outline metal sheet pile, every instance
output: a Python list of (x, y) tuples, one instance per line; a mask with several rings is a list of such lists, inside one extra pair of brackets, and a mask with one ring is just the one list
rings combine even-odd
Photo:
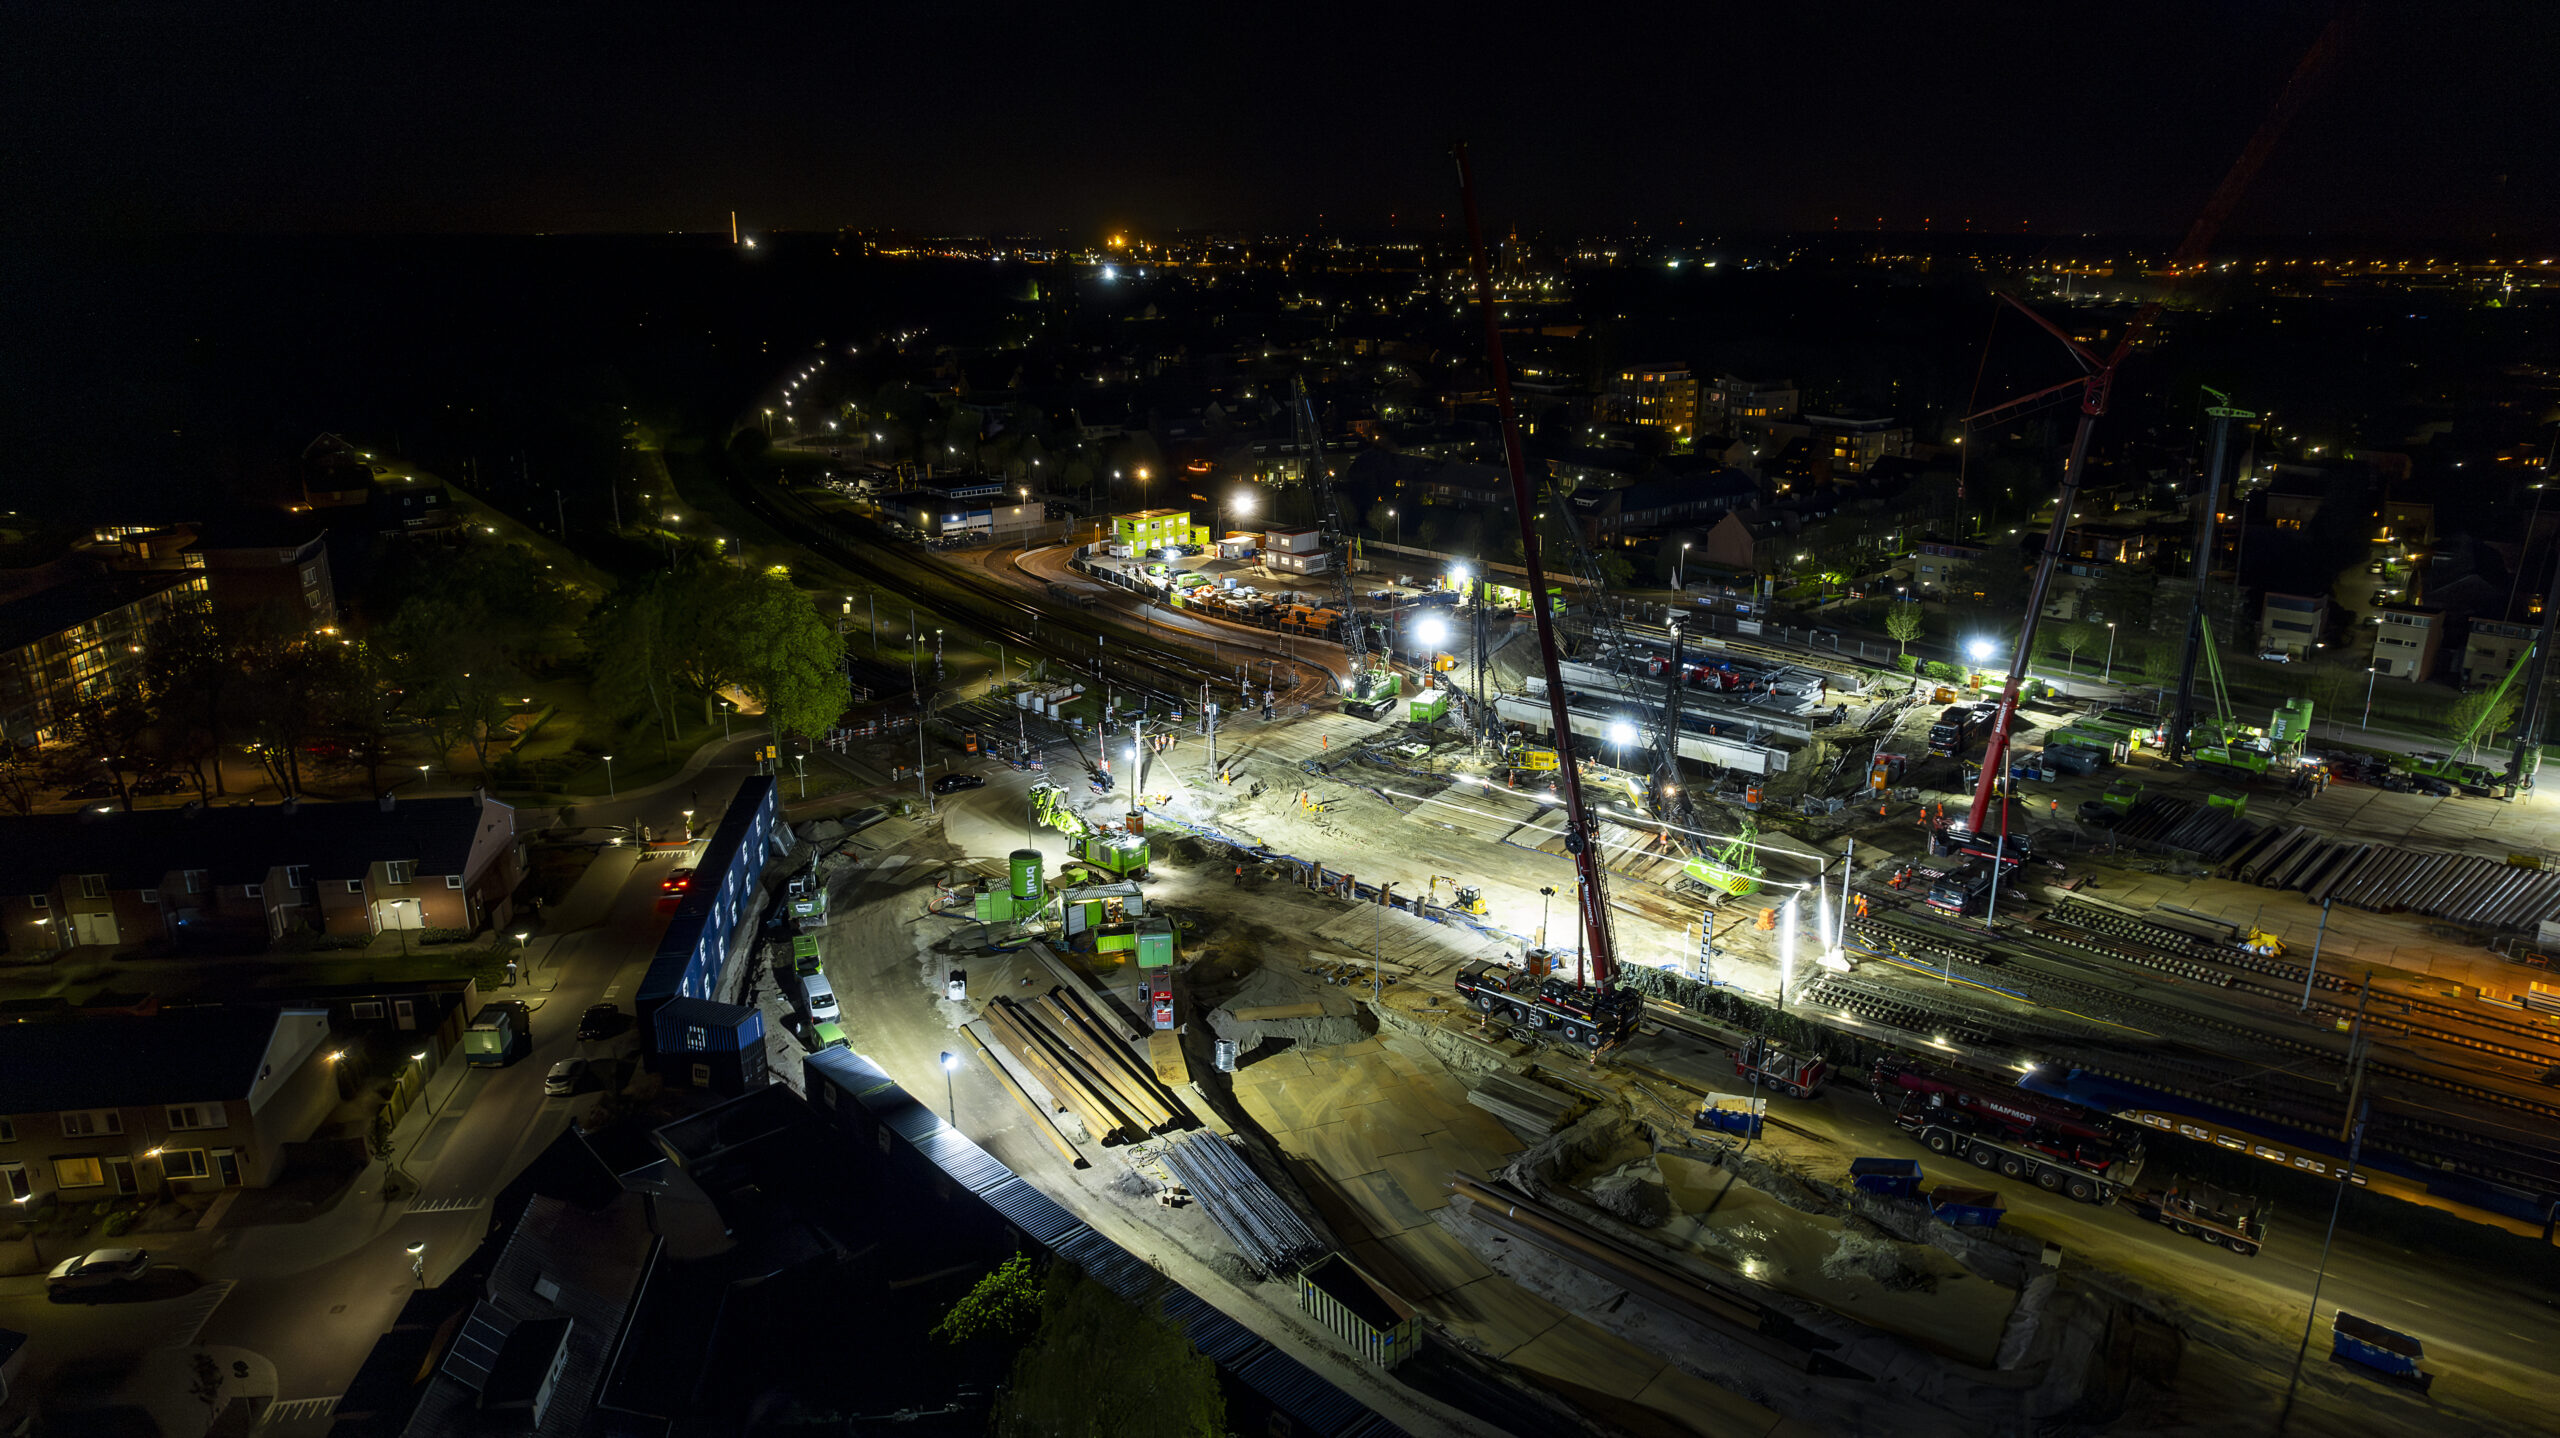
[(1477, 1076), (1476, 1085), (1468, 1091), (1468, 1103), (1491, 1114), (1522, 1140), (1533, 1143), (1553, 1132), (1579, 1101), (1533, 1080), (1501, 1071), (1491, 1071)]
[(1246, 1164), (1224, 1139), (1206, 1131), (1187, 1134), (1167, 1145), (1162, 1156), (1167, 1166), (1236, 1244), (1241, 1254), (1267, 1274), (1289, 1275), (1327, 1252), (1305, 1220)]
[(2287, 827), (2231, 853), (2223, 866), (2226, 876), (2267, 887), (2300, 891), (2314, 903), (2331, 901), (2378, 912), (2412, 912), (2476, 927), (2506, 930), (2531, 930), (2542, 920), (2560, 916), (2560, 874), (2484, 857), (2412, 850), (2390, 845), (2329, 838), (2302, 827)]
[(2226, 810), (2159, 795), (2144, 798), (2116, 829), (2119, 838), (2143, 845), (2186, 852), (2218, 861), (2258, 837), (2261, 828)]

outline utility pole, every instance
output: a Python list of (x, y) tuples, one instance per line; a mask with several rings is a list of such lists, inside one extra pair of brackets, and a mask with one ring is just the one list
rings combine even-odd
[(926, 722), (929, 717), (930, 697), (919, 695), (918, 740), (918, 763), (917, 768), (919, 793), (924, 802), (928, 816), (935, 811), (929, 784), (925, 775), (925, 738)]
[(2308, 1303), (2305, 1325), (2276, 1425), (2281, 1432), (2290, 1418), (2319, 1309), (2319, 1297), (2344, 1198), (2356, 1171), (2370, 1105), (2360, 1097), (2363, 1066), (2363, 1019), (2371, 995), (2372, 971), (2368, 968), (2348, 1049), (2351, 1076), (2345, 1136), (2349, 1141), (2347, 1165), (2336, 1181), (2332, 1207)]

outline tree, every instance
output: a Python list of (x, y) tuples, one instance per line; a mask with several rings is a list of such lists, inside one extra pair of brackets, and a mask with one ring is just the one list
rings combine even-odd
[(747, 591), (736, 631), (738, 673), (747, 687), (764, 701), (771, 732), (816, 736), (835, 726), (852, 700), (842, 661), (843, 645), (833, 623), (781, 575), (765, 575)]
[(199, 741), (176, 745), (195, 755), (199, 792), (205, 789), (208, 768), (213, 797), (227, 793), (220, 760), (234, 725), (236, 703), (247, 666), (248, 646), (218, 631), (206, 614), (188, 610), (154, 626), (145, 649), (149, 661), (145, 684), (163, 697), (164, 719), (187, 724)]
[(985, 1276), (948, 1311), (931, 1335), (951, 1345), (981, 1337), (1012, 1338), (1035, 1330), (1041, 1314), (1043, 1289), (1027, 1255), (1018, 1253)]
[(1925, 616), (1922, 606), (1918, 602), (1905, 600), (1890, 607), (1885, 618), (1885, 631), (1900, 647), (1900, 652), (1907, 654), (1909, 643), (1922, 635), (1925, 625)]
[(126, 775), (138, 766), (134, 756), (156, 717), (147, 688), (132, 687), (78, 702), (66, 718), (75, 762), (92, 779), (98, 771), (92, 765), (103, 764), (116, 785), (125, 809), (131, 810), (131, 794)]
[(1166, 1321), (1154, 1303), (1136, 1307), (1086, 1278), (1069, 1263), (1052, 1263), (1043, 1291), (1039, 1330), (1018, 1356), (993, 1419), (1001, 1438), (1218, 1438), (1225, 1433), (1225, 1413), (1217, 1367)]
[(2487, 742), (2514, 719), (2518, 699), (2511, 687), (2507, 692), (2485, 691), (2461, 695), (2447, 705), (2439, 722), (2440, 729), (2447, 741), (2460, 742), (2467, 737), (2478, 742)]
[(2055, 641), (2068, 657), (2072, 672), (2076, 673), (2076, 655), (2095, 642), (2099, 631), (2098, 627), (2085, 621), (2074, 620), (2058, 626), (2054, 633)]

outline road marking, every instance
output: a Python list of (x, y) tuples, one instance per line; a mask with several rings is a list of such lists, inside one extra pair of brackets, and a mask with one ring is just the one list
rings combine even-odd
[(259, 1425), (261, 1429), (274, 1424), (304, 1421), (328, 1416), (344, 1395), (329, 1396), (281, 1401), (271, 1404), (261, 1416)]
[(209, 1282), (183, 1307), (171, 1313), (168, 1342), (160, 1346), (185, 1347), (193, 1345), (214, 1311), (218, 1308), (235, 1286), (235, 1280), (222, 1279)]
[(413, 1214), (427, 1214), (466, 1211), (479, 1207), (484, 1200), (476, 1197), (464, 1198), (447, 1198), (411, 1203), (408, 1211)]

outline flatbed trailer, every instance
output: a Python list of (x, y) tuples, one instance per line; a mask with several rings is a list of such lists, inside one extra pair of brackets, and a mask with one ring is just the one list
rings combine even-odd
[(1961, 1159), (2005, 1177), (2031, 1182), (2046, 1191), (2061, 1193), (2076, 1201), (2098, 1205), (2115, 1203), (2123, 1186), (2071, 1163), (2027, 1147), (1979, 1133), (1967, 1133), (1942, 1125), (1930, 1124), (1907, 1130), (1934, 1153)]
[(2264, 1242), (2267, 1207), (2261, 1198), (2232, 1194), (2213, 1185), (2172, 1181), (2167, 1188), (2157, 1190), (2134, 1185), (2125, 1186), (2119, 1202), (2135, 1214), (2244, 1257), (2254, 1256)]

